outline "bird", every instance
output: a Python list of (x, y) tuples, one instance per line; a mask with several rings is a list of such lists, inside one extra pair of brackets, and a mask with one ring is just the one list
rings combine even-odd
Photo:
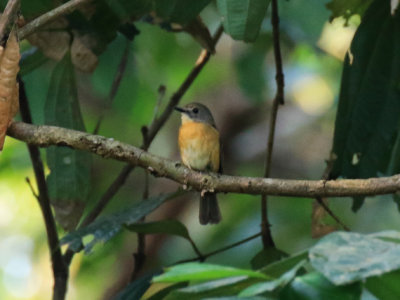
[[(179, 129), (178, 142), (181, 159), (184, 165), (191, 169), (198, 171), (215, 172), (222, 173), (220, 146), (220, 134), (216, 127), (215, 122), (210, 110), (204, 104), (194, 102), (188, 104), (183, 107), (175, 107), (175, 110), (181, 113), (181, 125)], [(221, 214), (216, 195), (214, 192), (201, 192), (200, 199), (199, 220), (201, 225), (212, 224), (218, 224), (221, 220)]]

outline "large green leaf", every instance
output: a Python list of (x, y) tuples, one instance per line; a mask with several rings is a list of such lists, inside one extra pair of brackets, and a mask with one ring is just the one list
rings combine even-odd
[(331, 18), (343, 17), (347, 20), (353, 15), (357, 14), (362, 15), (368, 7), (371, 4), (372, 0), (333, 0), (326, 4), (327, 8), (332, 11), (332, 15)]
[(400, 284), (399, 286), (400, 278), (400, 271), (399, 270), (392, 272), (379, 276), (371, 277), (367, 279), (365, 285), (368, 290), (380, 300), (391, 300), (400, 299)]
[[(365, 178), (383, 174), (390, 175), (400, 172), (400, 139), (398, 117), (400, 110), (400, 87), (398, 83), (400, 79), (400, 15), (399, 11), (393, 18), (390, 13), (390, 2), (375, 1), (365, 15), (364, 19), (355, 36), (351, 46), (352, 60), (347, 55), (343, 72), (341, 91), (335, 129), (333, 153), (337, 156), (331, 174), (332, 179), (341, 176), (351, 178)], [(359, 210), (363, 203), (363, 198), (354, 198), (353, 211)]]
[(389, 1), (376, 0), (367, 11), (361, 24), (357, 31), (351, 46), (351, 53), (352, 59), (347, 55), (344, 66), (338, 110), (335, 125), (333, 152), (336, 157), (331, 174), (332, 179), (341, 176), (349, 178), (363, 178), (372, 177), (378, 174), (391, 174), (400, 172), (400, 168), (390, 166), (399, 166), (400, 155), (394, 156), (395, 140), (399, 139), (400, 89), (400, 12), (391, 17)]
[(225, 278), (229, 277), (246, 276), (250, 278), (255, 278), (268, 279), (271, 278), (259, 272), (249, 270), (234, 268), (233, 267), (201, 263), (184, 263), (168, 268), (164, 274), (158, 276), (153, 279), (154, 282), (177, 282), (197, 280), (209, 280)]
[[(51, 201), (55, 209), (57, 221), (67, 230), (73, 229), (79, 221), (90, 190), (91, 154), (87, 152), (74, 150), (66, 147), (53, 146), (46, 149), (47, 158), (47, 162), (50, 172), (47, 181)], [(45, 105), (45, 123), (48, 125), (54, 125), (67, 128), (85, 131), (78, 100), (74, 70), (69, 53), (54, 67)]]
[(129, 284), (119, 293), (117, 295), (113, 300), (139, 300), (141, 299), (143, 295), (149, 287), (151, 283), (151, 280), (155, 274), (151, 274), (144, 276), (134, 281)]
[(254, 256), (251, 260), (251, 265), (253, 269), (260, 269), (274, 262), (278, 261), (282, 259), (288, 257), (288, 254), (274, 247), (269, 247), (265, 249), (263, 249)]
[(387, 239), (394, 236), (392, 234), (374, 235), (364, 235), (356, 233), (342, 232), (336, 232), (326, 236), (322, 239), (313, 247), (309, 251), (309, 256), (312, 266), (324, 275), (332, 282), (337, 285), (347, 284), (373, 276), (381, 275), (391, 271), (400, 269), (400, 246), (397, 240), (394, 242)]
[(251, 42), (255, 41), (259, 33), (261, 25), (270, 2), (270, 0), (217, 0), (218, 9), (223, 19), (224, 30), (235, 40), (242, 40), (247, 42)]
[(306, 262), (306, 260), (302, 260), (292, 269), (283, 274), (282, 276), (277, 279), (269, 281), (262, 282), (254, 284), (243, 290), (239, 295), (244, 297), (260, 295), (266, 292), (271, 292), (286, 285), (291, 282), (296, 275), (300, 268), (302, 268)]
[(336, 300), (360, 300), (361, 292), (362, 291), (361, 284), (357, 283), (345, 286), (336, 286), (331, 283), (324, 277), (320, 274), (315, 272), (314, 273), (310, 273), (303, 276), (297, 277), (292, 281), (290, 285), (285, 288), (280, 295), (279, 299), (292, 300), (319, 300), (323, 299)]
[(128, 226), (133, 224), (159, 207), (162, 203), (179, 195), (182, 192), (176, 192), (162, 195), (144, 200), (130, 207), (126, 208), (122, 211), (111, 214), (100, 218), (88, 226), (70, 233), (61, 239), (61, 244), (69, 244), (76, 252), (83, 243), (82, 239), (87, 236), (92, 235), (94, 240), (85, 245), (85, 251), (89, 252), (96, 243), (103, 242), (105, 243), (122, 230), (123, 226)]
[(202, 10), (206, 6), (212, 1), (210, 0), (198, 0), (194, 1), (180, 0), (168, 0), (170, 1), (162, 0), (153, 0), (154, 9), (158, 17), (161, 17), (164, 21), (178, 23), (182, 24), (186, 24), (192, 21)]
[(277, 278), (289, 271), (294, 267), (300, 262), (308, 257), (308, 251), (303, 251), (299, 253), (283, 259), (279, 261), (270, 264), (260, 270), (261, 272), (270, 276), (274, 278)]
[(234, 277), (230, 277), (216, 280), (208, 281), (203, 283), (197, 284), (192, 285), (175, 291), (166, 297), (166, 300), (184, 300), (188, 299), (195, 300), (200, 300), (205, 299), (211, 297), (215, 297), (230, 296), (238, 294), (242, 289), (260, 280), (251, 278), (249, 278), (246, 276), (238, 276)]

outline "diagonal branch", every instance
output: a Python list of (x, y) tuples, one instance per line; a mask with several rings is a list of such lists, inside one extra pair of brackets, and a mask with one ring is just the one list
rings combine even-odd
[(90, 152), (106, 158), (125, 162), (145, 169), (155, 176), (168, 178), (181, 184), (186, 184), (198, 190), (252, 194), (264, 194), (280, 196), (301, 197), (345, 197), (390, 194), (400, 191), (400, 174), (388, 177), (364, 179), (322, 180), (297, 180), (247, 177), (223, 175), (215, 173), (203, 173), (194, 171), (187, 168), (180, 163), (169, 159), (154, 155), (139, 148), (106, 137), (54, 126), (39, 126), (15, 121), (8, 129), (8, 135), (27, 143), (41, 147), (46, 147), (54, 145), (69, 147)]
[(71, 0), (67, 2), (44, 14), (35, 19), (24, 26), (19, 30), (19, 38), (22, 40), (42, 27), (50, 22), (55, 20), (61, 16), (68, 14), (72, 12), (80, 6), (87, 3), (91, 2), (93, 0)]
[(7, 4), (3, 13), (0, 18), (0, 41), (4, 38), (6, 31), (7, 26), (11, 23), (14, 23), (17, 17), (18, 10), (20, 6), (20, 0), (8, 0)]

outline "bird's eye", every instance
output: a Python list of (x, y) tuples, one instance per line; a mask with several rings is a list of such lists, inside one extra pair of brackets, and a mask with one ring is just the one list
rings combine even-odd
[(199, 111), (198, 108), (194, 108), (193, 111), (196, 115)]

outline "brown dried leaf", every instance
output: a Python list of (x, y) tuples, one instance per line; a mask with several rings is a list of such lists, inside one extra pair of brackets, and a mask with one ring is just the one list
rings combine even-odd
[[(312, 205), (312, 219), (311, 232), (312, 238), (319, 238), (337, 230), (338, 229), (334, 226), (325, 224), (323, 220), (327, 215), (327, 214), (324, 208), (319, 204), (317, 200), (315, 200)], [(322, 199), (323, 202), (327, 205), (328, 205), (328, 203), (327, 199)]]
[(18, 113), (19, 109), (19, 83), (17, 82), (14, 89), (13, 93), (13, 97), (12, 97), (10, 113), (11, 119)]
[(90, 36), (83, 36), (81, 37), (75, 37), (71, 46), (71, 56), (72, 62), (76, 68), (84, 72), (88, 72), (90, 73), (94, 71), (97, 66), (98, 62), (98, 57), (94, 54), (90, 48)]
[(2, 150), (4, 143), (6, 132), (10, 122), (14, 115), (13, 114), (16, 108), (13, 102), (16, 98), (16, 77), (19, 70), (20, 51), (18, 42), (14, 31), (12, 31), (6, 44), (6, 48), (4, 50), (1, 46), (0, 54), (1, 58), (0, 63), (0, 150)]
[(62, 30), (68, 26), (68, 21), (64, 18), (60, 18), (55, 21), (44, 27), (42, 31), (32, 34), (27, 37), (28, 41), (33, 45), (37, 47), (42, 51), (44, 55), (54, 60), (59, 61), (64, 57), (69, 48), (70, 42), (70, 34)]

